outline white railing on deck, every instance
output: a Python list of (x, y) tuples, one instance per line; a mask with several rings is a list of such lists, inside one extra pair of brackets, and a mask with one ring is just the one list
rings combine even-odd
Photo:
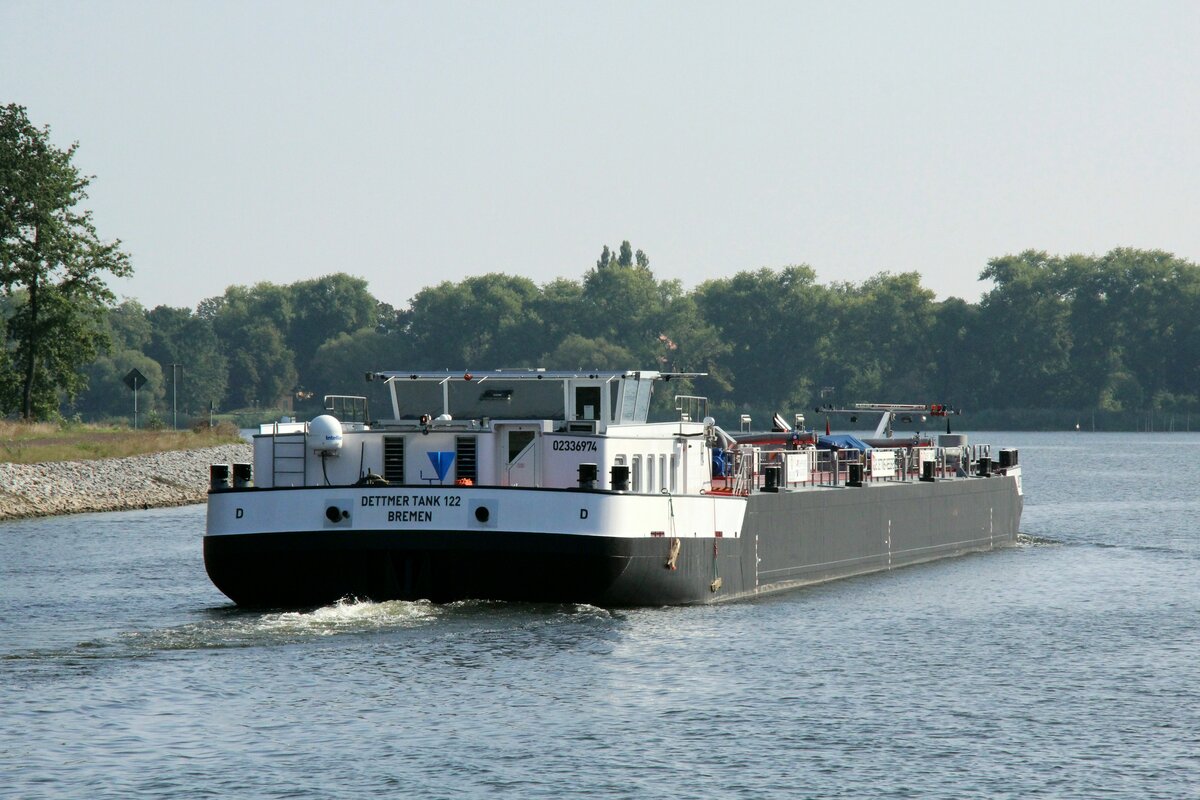
[[(846, 486), (851, 465), (861, 465), (864, 483), (914, 481), (922, 475), (921, 456), (928, 453), (934, 463), (933, 477), (943, 479), (976, 475), (980, 457), (992, 458), (992, 445), (983, 444), (958, 447), (927, 447), (873, 448), (870, 453), (891, 453), (893, 457), (892, 469), (874, 470), (871, 458), (854, 449), (837, 451), (806, 448), (796, 451), (744, 447), (732, 453), (733, 465), (729, 479), (714, 478), (714, 486), (724, 486), (738, 494), (761, 489), (765, 483), (765, 474), (767, 466), (778, 466), (780, 477), (778, 485), (781, 489), (817, 486)], [(809, 459), (808, 480), (788, 482), (785, 455), (790, 458), (802, 453)], [(997, 471), (999, 466), (993, 459), (992, 470)]]

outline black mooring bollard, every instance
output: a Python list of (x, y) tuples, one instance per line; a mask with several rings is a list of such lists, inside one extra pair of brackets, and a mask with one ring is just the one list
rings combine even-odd
[(610, 471), (610, 479), (612, 491), (628, 491), (629, 487), (630, 468), (626, 465), (614, 465)]
[(230, 468), (228, 464), (212, 464), (210, 467), (210, 490), (224, 490), (230, 488)]
[(596, 463), (580, 463), (578, 467), (578, 484), (580, 489), (590, 490), (595, 488), (596, 483), (598, 476), (598, 468)]

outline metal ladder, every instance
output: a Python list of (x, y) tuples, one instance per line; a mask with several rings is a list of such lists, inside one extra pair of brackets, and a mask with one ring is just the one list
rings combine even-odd
[(752, 458), (749, 453), (744, 454), (740, 453), (736, 464), (733, 485), (733, 494), (738, 495), (749, 495), (752, 488), (752, 469), (753, 465)]
[(275, 423), (272, 435), (272, 477), (274, 486), (304, 486), (307, 464), (306, 432), (279, 434), (278, 423)]

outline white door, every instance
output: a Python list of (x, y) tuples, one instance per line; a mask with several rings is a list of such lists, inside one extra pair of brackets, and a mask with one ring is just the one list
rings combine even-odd
[(500, 429), (499, 468), (500, 484), (507, 486), (525, 486), (534, 487), (540, 485), (539, 462), (540, 440), (540, 427), (532, 425), (501, 425)]

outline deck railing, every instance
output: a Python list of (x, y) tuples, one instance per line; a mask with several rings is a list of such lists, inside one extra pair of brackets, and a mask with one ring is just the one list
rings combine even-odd
[[(866, 453), (855, 449), (821, 450), (810, 448), (792, 450), (743, 447), (732, 452), (732, 463), (727, 476), (713, 478), (716, 490), (744, 494), (774, 485), (780, 488), (794, 488), (828, 486), (845, 486), (856, 478), (865, 483), (900, 482), (915, 481), (927, 476), (937, 480), (978, 476), (985, 463), (992, 473), (1001, 468), (993, 459), (991, 444), (969, 446), (873, 448)], [(798, 472), (805, 476), (799, 480), (789, 480), (788, 463), (789, 459), (803, 459)], [(923, 467), (925, 462), (932, 463), (930, 468)], [(769, 470), (777, 470), (769, 477)]]

